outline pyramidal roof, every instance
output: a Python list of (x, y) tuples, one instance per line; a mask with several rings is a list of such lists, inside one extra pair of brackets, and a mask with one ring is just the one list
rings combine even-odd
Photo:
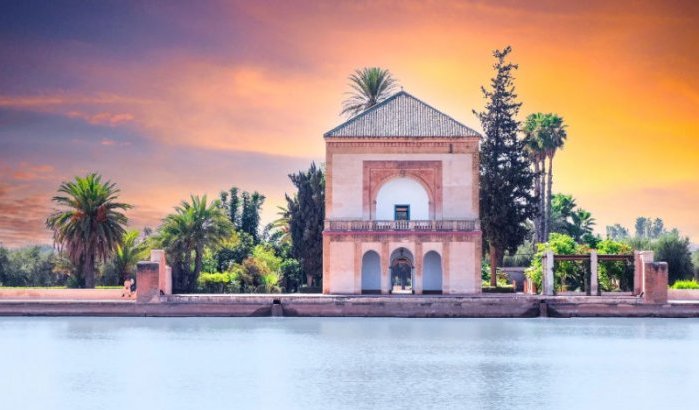
[(324, 137), (456, 137), (481, 136), (478, 132), (466, 126), (404, 91), (400, 91), (387, 99), (359, 114), (324, 134)]

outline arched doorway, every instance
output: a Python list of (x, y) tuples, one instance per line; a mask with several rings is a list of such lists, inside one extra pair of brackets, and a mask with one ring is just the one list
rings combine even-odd
[(391, 255), (391, 261), (390, 265), (391, 275), (391, 293), (399, 294), (402, 293), (413, 294), (414, 272), (414, 259), (412, 253), (407, 249), (402, 247), (395, 250)]
[(380, 271), (380, 258), (377, 252), (373, 251), (369, 251), (364, 254), (362, 260), (361, 283), (361, 294), (381, 294)]
[(424, 256), (423, 271), (423, 294), (441, 294), (443, 289), (442, 266), (441, 256), (436, 251), (430, 251)]

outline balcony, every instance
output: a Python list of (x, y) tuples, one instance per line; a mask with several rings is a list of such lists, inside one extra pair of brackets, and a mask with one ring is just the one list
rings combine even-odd
[(344, 220), (331, 220), (325, 222), (325, 230), (335, 232), (389, 232), (398, 231), (421, 232), (465, 232), (480, 230), (479, 221), (475, 220), (354, 220), (350, 221)]

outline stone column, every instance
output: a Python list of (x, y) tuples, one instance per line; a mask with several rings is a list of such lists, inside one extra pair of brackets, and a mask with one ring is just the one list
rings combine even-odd
[(171, 270), (169, 266), (167, 266), (166, 258), (164, 250), (151, 250), (150, 261), (155, 262), (159, 264), (159, 288), (163, 293), (165, 295), (172, 295), (172, 279)]
[(666, 262), (649, 262), (643, 264), (643, 276), (644, 280), (643, 285), (643, 299), (644, 303), (661, 304), (666, 304), (668, 300), (668, 266)]
[(554, 295), (554, 274), (553, 270), (554, 262), (554, 255), (552, 250), (547, 250), (544, 256), (542, 263), (543, 275), (542, 274), (543, 288), (543, 295), (550, 296)]
[(451, 254), (450, 249), (450, 241), (443, 241), (443, 253), (442, 264), (443, 262), (442, 293), (445, 294), (450, 294), (451, 291), (450, 282)]
[(419, 239), (415, 244), (415, 274), (413, 280), (413, 290), (415, 294), (423, 294), (423, 280), (424, 268), (422, 252), (422, 243)]
[(649, 262), (653, 262), (654, 258), (654, 254), (653, 251), (634, 251), (634, 295), (639, 295), (643, 292), (643, 288), (644, 278), (643, 279), (644, 264)]
[(587, 293), (593, 296), (598, 296), (600, 295), (598, 283), (598, 257), (597, 252), (593, 250), (590, 254), (590, 288)]
[(385, 240), (381, 242), (381, 253), (380, 257), (381, 277), (381, 294), (389, 294), (390, 288), (390, 259), (389, 251), (388, 242)]
[(136, 284), (137, 288), (136, 293), (136, 299), (137, 303), (160, 303), (159, 272), (159, 264), (156, 262), (145, 261), (137, 263), (137, 273)]
[(362, 286), (361, 282), (362, 272), (362, 248), (361, 250), (362, 243), (356, 238), (354, 238), (354, 294), (362, 294)]

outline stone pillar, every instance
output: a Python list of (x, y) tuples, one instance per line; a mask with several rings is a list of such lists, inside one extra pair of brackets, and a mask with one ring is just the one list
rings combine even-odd
[(644, 278), (643, 279), (644, 263), (654, 262), (654, 255), (653, 251), (634, 251), (634, 295), (639, 295), (643, 292), (643, 288)]
[(136, 299), (137, 303), (160, 303), (159, 272), (159, 264), (156, 262), (145, 261), (137, 263), (137, 276), (136, 283), (137, 287), (136, 294)]
[(598, 281), (598, 258), (597, 252), (593, 250), (590, 254), (590, 288), (588, 291), (590, 295), (595, 296), (600, 296)]
[(389, 251), (388, 242), (384, 240), (381, 243), (380, 266), (381, 266), (381, 294), (389, 294), (390, 290), (390, 259)]
[(666, 304), (668, 300), (668, 266), (666, 262), (649, 262), (643, 264), (643, 276), (644, 280), (643, 285), (643, 299), (644, 303), (661, 304)]
[(159, 288), (163, 293), (165, 295), (172, 295), (172, 279), (171, 270), (169, 266), (167, 266), (165, 254), (165, 250), (151, 250), (150, 261), (155, 262), (159, 264)]
[(355, 237), (354, 242), (354, 294), (362, 294), (362, 286), (361, 282), (362, 272), (362, 248), (361, 250), (362, 243)]
[(554, 255), (552, 250), (547, 250), (543, 258), (542, 263), (542, 267), (543, 295), (550, 296), (554, 295), (554, 274), (553, 270), (554, 262)]
[(418, 240), (415, 244), (415, 272), (413, 280), (413, 290), (415, 294), (423, 294), (423, 283), (424, 265), (422, 246), (422, 242)]
[(450, 294), (451, 291), (450, 282), (451, 254), (450, 249), (450, 243), (447, 239), (447, 241), (443, 242), (443, 250), (442, 261), (443, 265), (442, 280), (442, 294)]

